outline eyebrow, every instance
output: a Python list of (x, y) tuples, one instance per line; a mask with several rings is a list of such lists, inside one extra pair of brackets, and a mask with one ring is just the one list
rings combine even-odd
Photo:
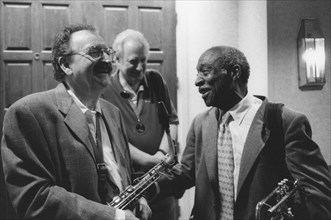
[(213, 65), (209, 64), (201, 64), (199, 65), (198, 65), (196, 69), (198, 70), (207, 69), (212, 69), (213, 67)]

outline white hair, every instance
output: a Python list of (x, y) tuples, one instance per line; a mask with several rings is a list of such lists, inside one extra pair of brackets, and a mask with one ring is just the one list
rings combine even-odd
[(144, 36), (141, 32), (132, 29), (128, 29), (118, 34), (115, 39), (113, 43), (113, 48), (116, 52), (116, 56), (120, 58), (123, 54), (123, 47), (126, 42), (132, 40), (140, 43), (143, 45), (146, 56), (147, 58), (149, 53), (149, 48), (150, 48), (149, 44)]

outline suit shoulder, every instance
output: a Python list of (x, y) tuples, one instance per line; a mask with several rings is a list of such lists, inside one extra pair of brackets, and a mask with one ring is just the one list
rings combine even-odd
[(311, 130), (311, 126), (309, 120), (306, 115), (300, 112), (284, 106), (282, 114), (283, 124), (284, 131), (286, 131), (289, 129), (296, 128), (294, 129), (303, 128), (307, 129), (308, 134), (309, 133), (313, 132)]
[(14, 109), (27, 108), (25, 107), (32, 108), (36, 108), (34, 107), (41, 108), (48, 105), (46, 104), (49, 103), (53, 100), (52, 99), (54, 92), (54, 90), (46, 90), (48, 91), (39, 92), (30, 94), (21, 98), (12, 104), (8, 109), (8, 111)]
[(215, 108), (210, 108), (196, 115), (193, 120), (194, 123), (201, 123), (206, 120), (206, 119), (210, 117), (215, 117), (216, 119), (215, 112)]
[(283, 107), (282, 116), (285, 121), (291, 121), (297, 118), (303, 118), (307, 120), (308, 120), (308, 119), (305, 114), (296, 110), (290, 108), (290, 107), (285, 106)]

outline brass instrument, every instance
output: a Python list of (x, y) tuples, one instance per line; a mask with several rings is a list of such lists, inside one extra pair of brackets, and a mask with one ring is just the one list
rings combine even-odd
[[(169, 127), (169, 122), (163, 123), (167, 136), (169, 147), (169, 152), (166, 156), (164, 160), (163, 160), (142, 176), (138, 178), (133, 181), (134, 185), (130, 185), (126, 187), (126, 189), (117, 196), (115, 196), (111, 202), (107, 203), (110, 206), (121, 209), (126, 209), (130, 207), (130, 205), (134, 204), (153, 183), (157, 181), (157, 180), (162, 174), (166, 172), (176, 164), (176, 151), (175, 146), (172, 139), (171, 139)], [(159, 102), (159, 110), (164, 111), (163, 114), (167, 117), (169, 117), (168, 113), (165, 107), (163, 102)]]
[(288, 180), (288, 179), (284, 179), (279, 182), (277, 187), (266, 197), (264, 199), (257, 203), (255, 213), (255, 219), (258, 220), (287, 220), (293, 219), (294, 216), (291, 209), (292, 202), (294, 194), (298, 189), (298, 179), (294, 182)]

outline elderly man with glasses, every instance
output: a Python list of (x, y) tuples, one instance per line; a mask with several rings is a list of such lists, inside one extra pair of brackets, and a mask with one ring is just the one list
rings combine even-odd
[[(127, 186), (131, 184), (131, 163), (128, 143), (120, 111), (108, 102), (100, 98), (101, 92), (108, 84), (115, 53), (111, 48), (107, 47), (104, 40), (98, 33), (95, 27), (88, 25), (72, 25), (66, 27), (56, 35), (52, 53), (55, 79), (61, 83), (54, 89), (30, 95), (19, 100), (8, 109), (4, 119), (3, 136), (1, 146), (4, 168), (5, 180), (9, 194), (18, 218), (40, 219), (137, 219), (132, 211), (116, 209), (106, 205)], [(147, 219), (152, 214), (145, 198), (138, 199), (140, 218)]]

